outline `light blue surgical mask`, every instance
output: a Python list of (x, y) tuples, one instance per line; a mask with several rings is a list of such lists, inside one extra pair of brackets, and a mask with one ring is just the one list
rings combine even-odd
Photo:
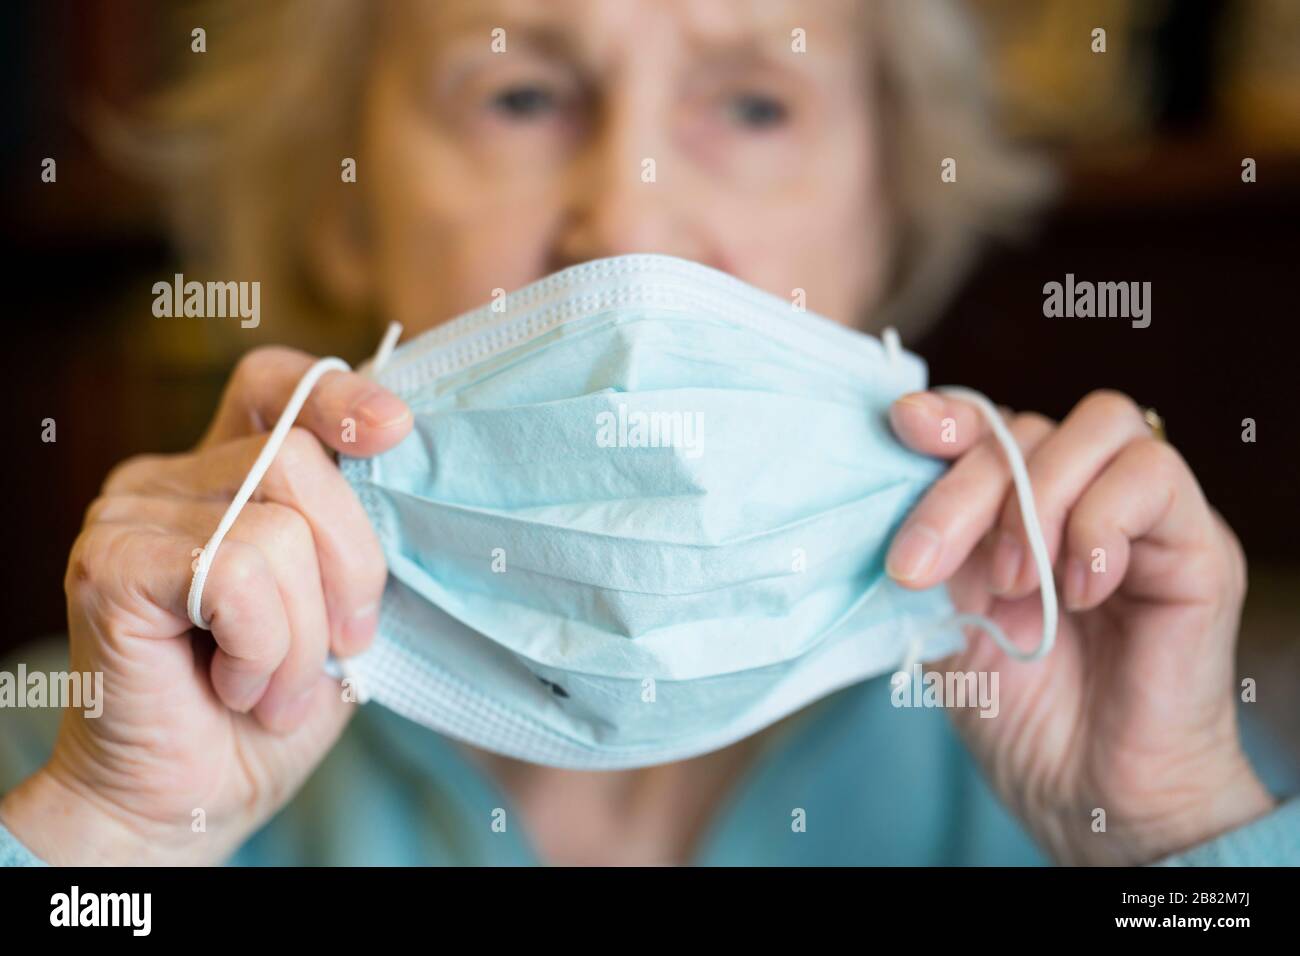
[[(339, 463), (377, 531), (390, 568), (376, 643), (343, 670), (366, 696), (432, 729), (497, 753), (548, 765), (593, 769), (637, 767), (691, 757), (733, 743), (848, 684), (960, 649), (962, 623), (991, 624), (955, 615), (944, 588), (910, 593), (886, 577), (883, 560), (895, 530), (944, 465), (903, 448), (891, 434), (886, 412), (894, 398), (926, 386), (925, 365), (888, 336), (884, 342), (812, 315), (707, 267), (663, 256), (637, 255), (595, 261), (560, 272), (391, 350), (391, 336), (375, 362), (375, 378), (410, 404), (415, 420), (412, 435), (383, 455)], [(1042, 656), (1055, 630), (1054, 592), (1042, 646), (1028, 655), (997, 636), (1018, 657)], [(220, 529), (198, 562), (204, 577), (224, 530)], [(196, 573), (190, 611), (197, 624), (203, 580)], [(1017, 484), (1023, 499), (1028, 483), (1016, 454)], [(297, 413), (292, 401), (281, 422), (287, 431)], [(300, 406), (316, 378), (300, 383)], [(1034, 557), (1047, 568), (1040, 534)]]

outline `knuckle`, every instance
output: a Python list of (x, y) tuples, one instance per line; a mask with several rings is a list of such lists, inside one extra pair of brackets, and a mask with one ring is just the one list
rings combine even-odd
[(252, 381), (257, 379), (268, 363), (273, 347), (263, 346), (252, 349), (238, 359), (233, 370), (229, 384), (229, 390), (236, 392), (241, 391)]
[(237, 396), (256, 391), (268, 372), (286, 359), (296, 354), (295, 350), (282, 346), (271, 345), (254, 348), (243, 355), (236, 363), (227, 387), (227, 394)]
[(290, 351), (283, 346), (265, 345), (253, 348), (240, 357), (236, 364), (233, 377), (237, 379), (246, 379), (251, 375), (255, 375), (265, 369), (267, 365), (277, 360)]
[(295, 508), (273, 502), (262, 502), (248, 505), (246, 511), (255, 526), (259, 541), (265, 545), (268, 553), (288, 556), (297, 560), (308, 550), (314, 551), (314, 542), (311, 530), (306, 518)]
[(101, 494), (92, 501), (86, 510), (83, 521), (83, 528), (88, 528), (103, 521), (105, 514), (114, 503), (109, 495)]
[(1027, 411), (1018, 413), (1013, 418), (1011, 427), (1022, 429), (1028, 432), (1036, 432), (1049, 430), (1055, 427), (1055, 423), (1048, 417), (1038, 412)]
[(1055, 429), (1056, 425), (1051, 419), (1044, 415), (1034, 412), (1024, 412), (1015, 416), (1010, 425), (1010, 429), (1021, 445), (1038, 440)]
[(270, 573), (265, 560), (256, 548), (244, 545), (240, 542), (227, 540), (223, 545), (209, 573), (209, 581), (216, 584), (222, 590), (234, 595), (249, 594), (262, 586), (269, 578)]
[(65, 592), (69, 600), (82, 605), (90, 595), (97, 591), (100, 576), (97, 558), (101, 540), (104, 533), (102, 528), (93, 527), (85, 529), (75, 540), (70, 553), (68, 565), (65, 574)]
[(1080, 409), (1107, 419), (1123, 419), (1142, 420), (1142, 414), (1136, 402), (1125, 394), (1113, 389), (1099, 389), (1089, 393), (1080, 404)]
[(102, 485), (101, 494), (109, 495), (123, 492), (136, 485), (141, 474), (154, 468), (165, 456), (157, 454), (139, 454), (125, 459), (111, 468)]
[(289, 430), (272, 466), (276, 482), (297, 501), (296, 491), (320, 466), (325, 457), (319, 442), (311, 432), (300, 426), (295, 426)]
[(209, 618), (214, 621), (220, 616), (226, 633), (238, 636), (238, 645), (229, 649), (240, 659), (255, 661), (274, 658), (276, 649), (262, 646), (256, 637), (266, 632), (265, 622), (255, 620), (255, 613), (272, 579), (267, 562), (257, 548), (238, 541), (226, 540), (212, 567), (204, 600)]
[(1131, 443), (1126, 453), (1133, 467), (1144, 475), (1159, 482), (1172, 482), (1186, 466), (1180, 454), (1169, 444), (1151, 437), (1137, 440)]
[(72, 547), (64, 581), (65, 594), (70, 603), (87, 612), (98, 613), (102, 608), (120, 605), (122, 594), (124, 576), (129, 575), (132, 567), (130, 541), (132, 532), (120, 526), (98, 524), (88, 528), (79, 535)]

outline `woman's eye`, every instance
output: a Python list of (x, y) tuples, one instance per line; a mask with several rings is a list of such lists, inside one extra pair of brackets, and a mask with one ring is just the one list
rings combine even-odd
[(552, 92), (542, 87), (533, 85), (522, 85), (505, 89), (491, 97), (490, 104), (492, 109), (508, 117), (518, 119), (531, 119), (541, 115), (555, 108), (557, 99)]
[(730, 117), (736, 124), (753, 129), (766, 129), (784, 123), (789, 115), (785, 105), (776, 98), (762, 94), (741, 94), (731, 98), (727, 106)]

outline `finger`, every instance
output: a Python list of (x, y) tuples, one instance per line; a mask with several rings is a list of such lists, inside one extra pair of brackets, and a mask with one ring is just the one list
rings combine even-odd
[[(955, 463), (927, 492), (909, 516), (894, 539), (886, 560), (886, 568), (892, 578), (909, 588), (924, 589), (948, 579), (965, 562), (982, 538), (995, 523), (1012, 479), (1004, 450), (990, 433), (986, 438)], [(1024, 414), (1014, 418), (1009, 428), (1023, 454), (1028, 457), (1050, 434), (1055, 426), (1048, 418), (1034, 414)]]
[[(413, 420), (409, 408), (393, 393), (358, 373), (327, 372), (316, 385), (297, 418), (299, 423), (336, 451), (359, 457), (372, 456), (396, 444), (409, 432)], [(205, 447), (270, 429), (280, 416), (300, 379), (317, 359), (300, 351), (279, 347), (266, 347), (251, 351), (239, 363), (225, 391), (217, 413), (200, 446)]]
[[(237, 540), (228, 540), (218, 552), (204, 586), (202, 610), (217, 648), (210, 665), (210, 678), (218, 698), (233, 711), (247, 713), (262, 704), (277, 672), (290, 652), (293, 642), (290, 622), (281, 593), (260, 549)], [(183, 613), (184, 596), (188, 591), (188, 578), (178, 593)]]
[[(245, 712), (252, 701), (255, 715), (266, 728), (280, 734), (295, 728), (307, 712), (309, 692), (323, 671), (328, 643), (327, 619), (313, 540), (307, 523), (298, 512), (278, 504), (249, 503), (236, 521), (216, 555), (203, 592), (202, 609), (219, 649), (212, 664), (213, 685), (226, 705)], [(192, 554), (225, 509), (221, 503), (150, 497), (109, 496), (95, 506), (100, 527), (123, 527), (127, 519), (143, 527), (166, 529), (166, 534), (190, 543), (182, 568), (192, 573)], [(223, 619), (214, 616), (239, 586), (255, 591), (255, 607), (275, 618), (268, 623), (277, 636), (274, 646), (245, 646), (245, 631), (255, 637), (263, 628), (247, 619), (248, 608), (239, 603), (237, 619), (232, 625), (229, 609)], [(148, 589), (149, 598), (187, 621), (186, 599), (190, 584), (190, 573), (175, 577), (176, 555), (163, 566), (172, 575), (161, 582), (175, 593)]]
[[(338, 657), (362, 652), (374, 637), (386, 574), (383, 551), (363, 507), (330, 456), (315, 437), (303, 428), (292, 428), (251, 500), (280, 504), (294, 509), (306, 519), (314, 541), (326, 601), (330, 647)], [(234, 495), (265, 442), (264, 436), (254, 435), (186, 455), (158, 456), (124, 465), (113, 473), (104, 490), (111, 496), (156, 496), (227, 499)]]
[[(1126, 446), (1095, 482), (1091, 484), (1070, 513), (1064, 553), (1063, 600), (1068, 610), (1092, 609), (1106, 600), (1124, 583), (1126, 592), (1135, 597), (1196, 602), (1207, 599), (1201, 584), (1207, 577), (1197, 572), (1194, 562), (1218, 560), (1219, 550), (1213, 546), (1217, 526), (1192, 473), (1178, 452), (1166, 443), (1145, 437)], [(1147, 546), (1142, 574), (1129, 574), (1134, 547), (1139, 541)]]
[(327, 615), (316, 551), (310, 526), (299, 512), (279, 504), (250, 503), (240, 514), (226, 539), (244, 542), (259, 549), (280, 594), (291, 637), (289, 648), (263, 696), (254, 709), (254, 714), (266, 729), (285, 734), (297, 727), (307, 715), (313, 692), (323, 672), (329, 644)]
[(898, 399), (890, 406), (889, 415), (893, 429), (903, 443), (921, 453), (942, 458), (952, 458), (960, 456), (981, 442), (990, 432), (988, 424), (976, 408), (969, 403), (932, 392), (925, 391), (910, 393)]
[[(1122, 448), (1135, 439), (1149, 437), (1150, 430), (1135, 402), (1113, 391), (1098, 391), (1089, 395), (1075, 407), (1049, 439), (1043, 442), (1025, 462), (1050, 561), (1055, 565), (1067, 515), (1083, 493)], [(1029, 551), (1018, 499), (1009, 495), (1002, 509), (991, 560), (989, 585), (994, 594), (1015, 598), (1031, 594), (1039, 585), (1037, 567), (1028, 557)]]
[[(122, 522), (98, 522), (82, 533), (74, 545), (65, 584), (69, 598), (94, 624), (95, 633), (164, 640), (187, 636), (192, 628), (185, 608), (197, 539), (192, 535), (154, 528), (152, 521), (139, 526)], [(245, 713), (259, 701), (290, 645), (288, 623), (277, 587), (258, 549), (233, 541), (233, 547), (220, 549), (205, 586), (203, 606), (217, 650), (210, 665), (213, 687), (223, 705)]]

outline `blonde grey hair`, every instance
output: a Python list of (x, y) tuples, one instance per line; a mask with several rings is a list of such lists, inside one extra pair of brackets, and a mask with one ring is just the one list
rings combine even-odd
[[(214, 41), (203, 56), (186, 55), (184, 75), (129, 122), (105, 119), (100, 136), (110, 149), (161, 187), (173, 236), (185, 267), (216, 275), (262, 276), (263, 312), (277, 316), (266, 335), (313, 351), (363, 349), (373, 336), (373, 326), (341, 311), (321, 291), (308, 264), (306, 240), (320, 195), (339, 175), (339, 158), (355, 154), (365, 80), (377, 33), (376, 4), (358, 0), (255, 0), (214, 5), (197, 18), (189, 7), (184, 28), (200, 20)], [(890, 287), (869, 326), (894, 324), (912, 337), (940, 308), (965, 273), (983, 237), (1014, 229), (1051, 189), (1051, 175), (1043, 163), (1014, 149), (997, 131), (975, 24), (953, 0), (876, 0), (868, 7), (884, 121), (884, 163), (896, 209)], [(950, 156), (961, 163), (958, 183), (941, 183), (940, 164)], [(249, 347), (251, 339), (238, 334), (225, 344), (231, 350)]]

